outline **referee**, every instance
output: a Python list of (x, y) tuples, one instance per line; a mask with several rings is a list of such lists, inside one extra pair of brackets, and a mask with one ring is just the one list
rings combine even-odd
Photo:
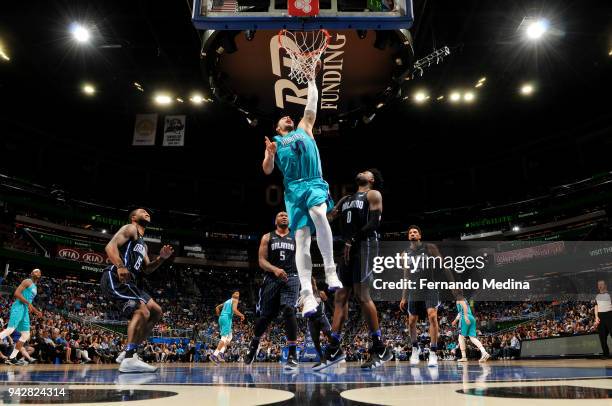
[(598, 280), (597, 285), (598, 293), (595, 299), (596, 304), (595, 307), (595, 326), (598, 327), (599, 337), (603, 353), (603, 358), (606, 359), (610, 357), (609, 348), (607, 344), (607, 339), (608, 335), (612, 335), (612, 306), (610, 293), (608, 291), (606, 282), (603, 280)]
[(265, 332), (270, 323), (281, 313), (285, 322), (285, 330), (289, 351), (287, 361), (284, 368), (288, 370), (294, 370), (298, 368), (296, 349), (298, 325), (295, 312), (300, 290), (300, 283), (295, 262), (295, 241), (290, 235), (288, 214), (280, 211), (275, 218), (276, 229), (262, 237), (259, 249), (259, 265), (266, 273), (259, 294), (259, 300), (257, 306), (258, 318), (255, 325), (253, 338), (250, 344), (248, 353), (245, 358), (245, 364), (251, 364), (257, 355), (261, 337)]

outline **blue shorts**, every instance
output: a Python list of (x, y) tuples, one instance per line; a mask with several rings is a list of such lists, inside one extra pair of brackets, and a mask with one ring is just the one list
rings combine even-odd
[(225, 317), (219, 317), (219, 321), (220, 333), (221, 337), (227, 336), (231, 335), (232, 327), (232, 320)]
[(19, 332), (30, 332), (30, 318), (28, 308), (23, 303), (19, 302), (14, 302), (11, 308), (9, 321), (7, 326), (14, 329)]
[(470, 320), (470, 324), (468, 326), (465, 322), (464, 317), (461, 317), (460, 321), (461, 329), (461, 335), (465, 337), (475, 337), (477, 336), (476, 327), (476, 321), (474, 317), (468, 315), (468, 319)]
[(306, 226), (310, 227), (311, 234), (315, 232), (315, 228), (308, 212), (310, 208), (321, 205), (323, 203), (327, 203), (327, 211), (333, 210), (333, 201), (329, 193), (329, 187), (326, 181), (321, 178), (313, 178), (311, 179), (306, 179), (289, 182), (285, 187), (285, 194), (284, 192), (286, 210), (288, 214), (290, 223), (289, 226), (292, 233), (301, 228)]

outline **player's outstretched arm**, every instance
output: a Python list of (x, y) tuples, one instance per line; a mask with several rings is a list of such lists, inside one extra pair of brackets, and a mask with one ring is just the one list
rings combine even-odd
[(265, 174), (269, 175), (273, 172), (274, 168), (274, 161), (276, 153), (277, 147), (276, 143), (271, 141), (268, 137), (265, 137), (265, 152), (264, 159), (262, 163), (262, 168)]
[(173, 255), (174, 251), (173, 247), (169, 245), (164, 245), (160, 251), (160, 253), (155, 260), (151, 261), (150, 260), (147, 253), (144, 260), (145, 264), (143, 271), (145, 274), (149, 274), (159, 267), (162, 263), (172, 255)]
[(298, 128), (303, 128), (312, 138), (313, 136), (312, 130), (316, 119), (317, 106), (318, 102), (318, 91), (315, 80), (308, 81), (308, 88), (307, 103), (305, 108), (304, 115), (299, 124), (298, 123)]

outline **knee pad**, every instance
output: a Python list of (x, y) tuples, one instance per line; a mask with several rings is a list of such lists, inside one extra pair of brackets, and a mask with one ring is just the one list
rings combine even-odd
[(30, 332), (28, 331), (26, 332), (21, 332), (20, 331), (21, 335), (18, 341), (24, 342), (24, 343), (28, 341), (30, 337)]
[(287, 319), (292, 317), (295, 316), (295, 309), (291, 306), (283, 306), (282, 313), (283, 318)]

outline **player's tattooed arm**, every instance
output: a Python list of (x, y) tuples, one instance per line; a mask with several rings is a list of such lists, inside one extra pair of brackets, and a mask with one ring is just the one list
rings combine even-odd
[(138, 235), (137, 227), (133, 224), (129, 224), (123, 226), (112, 238), (106, 246), (105, 249), (107, 255), (112, 264), (117, 268), (119, 279), (125, 282), (128, 278), (129, 272), (122, 259), (120, 253), (119, 248), (129, 240), (135, 240)]
[(266, 233), (262, 238), (260, 244), (258, 254), (258, 259), (259, 265), (264, 271), (272, 273), (278, 278), (286, 282), (288, 278), (286, 273), (284, 270), (273, 265), (268, 261), (268, 246), (270, 234)]
[(160, 251), (160, 253), (154, 261), (150, 261), (147, 254), (144, 259), (145, 265), (142, 271), (146, 274), (149, 274), (155, 270), (168, 258), (173, 255), (174, 251), (173, 247), (169, 245), (164, 245)]

